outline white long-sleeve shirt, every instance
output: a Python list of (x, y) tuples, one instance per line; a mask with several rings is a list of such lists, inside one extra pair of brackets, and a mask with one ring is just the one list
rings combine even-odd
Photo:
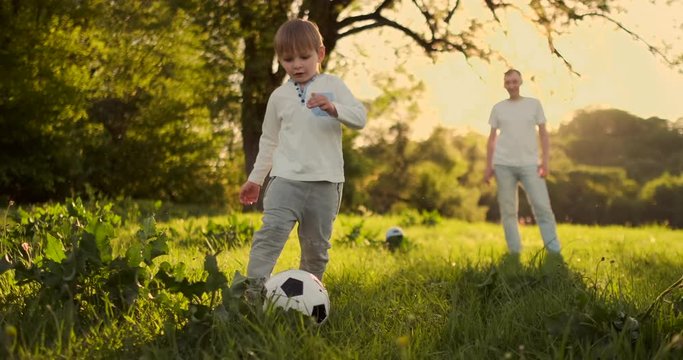
[[(268, 102), (263, 124), (258, 153), (249, 181), (262, 185), (269, 171), (271, 175), (299, 181), (317, 181), (344, 182), (342, 146), (342, 124), (354, 129), (362, 129), (366, 123), (366, 109), (352, 94), (340, 78), (327, 74), (319, 74), (306, 86), (302, 104), (295, 83), (288, 81), (273, 91)], [(333, 103), (338, 113), (338, 118), (331, 117), (317, 108), (309, 109), (305, 104), (313, 93), (325, 94)]]

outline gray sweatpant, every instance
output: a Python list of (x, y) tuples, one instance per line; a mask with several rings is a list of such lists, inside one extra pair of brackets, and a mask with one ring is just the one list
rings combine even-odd
[(301, 250), (300, 269), (312, 273), (321, 280), (329, 259), (328, 250), (331, 246), (330, 240), (333, 224), (339, 209), (341, 198), (343, 183), (334, 183), (323, 181), (306, 182), (289, 180), (281, 177), (273, 177), (265, 189), (264, 200), (263, 226), (254, 234), (247, 270), (247, 277), (257, 279), (262, 279), (270, 276), (276, 262), (281, 253), (294, 225), (298, 222), (298, 234)]

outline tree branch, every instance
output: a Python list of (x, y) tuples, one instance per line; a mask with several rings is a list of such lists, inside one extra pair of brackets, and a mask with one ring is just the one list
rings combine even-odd
[[(412, 1), (425, 18), (431, 33), (431, 39), (424, 37), (411, 29), (385, 17), (380, 13), (394, 3), (393, 1), (385, 0), (371, 13), (347, 17), (339, 22), (339, 29), (352, 26), (354, 24), (362, 22), (371, 22), (371, 23), (355, 27), (343, 32), (340, 30), (338, 37), (340, 39), (370, 29), (384, 27), (389, 27), (398, 30), (416, 42), (430, 57), (436, 52), (457, 51), (468, 57), (472, 54), (472, 50), (476, 50), (481, 54), (486, 54), (478, 49), (462, 43), (457, 43), (447, 39), (450, 34), (448, 33), (441, 37), (437, 36), (438, 29), (436, 20), (433, 14), (429, 12), (426, 6), (420, 4), (415, 0)], [(444, 18), (447, 25), (460, 4), (460, 0), (457, 0), (454, 6), (449, 10)]]
[(358, 22), (369, 20), (372, 20), (374, 16), (380, 15), (382, 11), (390, 6), (394, 4), (394, 0), (385, 0), (371, 13), (348, 17), (338, 22), (338, 28), (340, 29)]
[(422, 14), (425, 19), (428, 26), (433, 36), (436, 32), (437, 23), (434, 16), (430, 13), (426, 6), (419, 4), (418, 4), (417, 0), (412, 0), (413, 3), (418, 9)]
[(496, 3), (494, 3), (494, 0), (484, 0), (485, 3), (487, 7), (490, 11), (496, 21), (496, 22), (500, 23), (500, 19), (498, 17), (496, 11), (498, 8), (502, 8), (507, 7), (513, 5), (504, 2)]
[(677, 65), (677, 63), (668, 58), (668, 56), (655, 46), (651, 44), (646, 40), (642, 37), (633, 31), (628, 28), (620, 22), (605, 14), (601, 13), (591, 12), (593, 13), (579, 14), (575, 15), (578, 20), (582, 20), (586, 17), (599, 17), (604, 19), (612, 23), (618, 27), (623, 31), (632, 36), (636, 40), (644, 44), (648, 49), (651, 53), (657, 55), (663, 59), (668, 65), (673, 66)]
[(378, 14), (369, 14), (365, 20), (374, 20), (374, 23), (369, 24), (353, 28), (345, 32), (339, 34), (339, 39), (365, 30), (387, 26), (399, 30), (411, 38), (428, 53), (436, 51), (432, 47), (433, 42), (428, 41), (410, 29), (394, 21), (388, 19)]
[(449, 24), (455, 12), (459, 6), (460, 4), (460, 0), (456, 0), (456, 2), (452, 8), (449, 11), (444, 19), (445, 23)]
[[(462, 53), (467, 59), (471, 56), (478, 56), (486, 60), (491, 55), (489, 50), (479, 48), (472, 39), (473, 30), (452, 34), (448, 28), (462, 2), (462, 0), (448, 1), (441, 20), (439, 13), (427, 6), (423, 0), (411, 0), (411, 2), (423, 16), (429, 31), (422, 34), (384, 16), (382, 12), (396, 4), (395, 0), (384, 0), (370, 13), (347, 17), (338, 22), (339, 39), (371, 29), (385, 27), (396, 29), (413, 40), (419, 46), (431, 57), (438, 52), (456, 51)], [(642, 37), (608, 14), (609, 8), (605, 5), (596, 5), (584, 4), (593, 8), (582, 14), (574, 6), (570, 6), (563, 0), (549, 0), (551, 5), (544, 5), (541, 0), (530, 0), (529, 6), (535, 15), (530, 21), (542, 27), (551, 54), (561, 60), (569, 71), (577, 76), (581, 76), (554, 43), (554, 33), (561, 34), (554, 25), (561, 23), (565, 25), (571, 22), (578, 22), (590, 17), (599, 17), (612, 23), (638, 41), (644, 44), (650, 52), (661, 58), (671, 66), (675, 66), (678, 62), (671, 59), (659, 48), (651, 44)], [(498, 15), (501, 8), (514, 8), (520, 11), (526, 18), (529, 15), (513, 4), (504, 0), (484, 0), (486, 7), (490, 12), (496, 22), (500, 24), (501, 20)], [(546, 12), (553, 9), (552, 13)], [(566, 20), (562, 21), (563, 16)]]

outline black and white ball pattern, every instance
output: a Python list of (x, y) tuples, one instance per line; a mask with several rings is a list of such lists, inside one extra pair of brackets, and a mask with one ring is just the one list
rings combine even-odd
[(330, 312), (330, 304), (327, 291), (319, 279), (311, 273), (301, 270), (287, 270), (274, 275), (265, 283), (267, 303), (286, 310), (293, 309), (311, 317), (320, 325), (327, 320)]

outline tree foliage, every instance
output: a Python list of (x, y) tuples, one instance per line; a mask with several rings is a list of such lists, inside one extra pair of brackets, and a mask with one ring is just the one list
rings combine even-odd
[(683, 175), (673, 176), (668, 173), (664, 173), (659, 177), (647, 183), (643, 188), (639, 196), (645, 204), (644, 208), (643, 221), (648, 222), (653, 222), (664, 223), (676, 228), (683, 228)]
[(572, 121), (560, 127), (557, 138), (565, 152), (579, 164), (598, 166), (618, 167), (626, 169), (628, 176), (642, 183), (646, 181), (657, 177), (665, 171), (669, 171), (676, 174), (683, 171), (683, 135), (673, 127), (672, 122), (654, 117), (646, 120), (620, 110), (612, 109), (590, 111), (579, 111)]
[(0, 24), (2, 24), (0, 54), (0, 128), (3, 135), (0, 139), (0, 192), (12, 194), (19, 198), (43, 198), (50, 193), (63, 192), (70, 175), (78, 172), (80, 163), (72, 156), (79, 146), (73, 143), (71, 136), (79, 130), (78, 121), (83, 115), (87, 97), (82, 89), (90, 84), (89, 76), (82, 66), (87, 52), (79, 34), (85, 15), (77, 6), (57, 1), (40, 2), (36, 1), (20, 2), (3, 1), (0, 10)]
[[(107, 195), (238, 206), (236, 192), (255, 159), (267, 97), (285, 79), (284, 71), (276, 65), (272, 41), (278, 25), (291, 17), (307, 17), (319, 25), (328, 54), (323, 67), (344, 66), (335, 56), (339, 41), (380, 29), (400, 34), (429, 58), (444, 52), (455, 52), (468, 59), (494, 60), (499, 55), (485, 40), (488, 33), (505, 28), (501, 15), (520, 11), (548, 39), (549, 55), (565, 59), (553, 40), (587, 18), (602, 18), (645, 41), (611, 17), (617, 1), (531, 1), (527, 4), (498, 1), (469, 2), (453, 1), (296, 1), (292, 0), (240, 1), (144, 1), (0, 0), (0, 197), (27, 202), (61, 199), (91, 190)], [(381, 92), (375, 99), (366, 99), (371, 123), (363, 132), (343, 131), (346, 183), (342, 211), (398, 212), (408, 208), (471, 220), (497, 220), (495, 187), (482, 185), (485, 138), (438, 128), (425, 141), (412, 138), (411, 129), (420, 110), (414, 98), (424, 87), (400, 62), (397, 68), (370, 76)], [(681, 227), (678, 178), (683, 170), (682, 120), (642, 119), (619, 110), (583, 110), (553, 134), (552, 176), (548, 181), (558, 220), (586, 223), (625, 223), (662, 222)], [(522, 207), (523, 216), (531, 215), (528, 208)]]
[(628, 177), (623, 169), (617, 168), (577, 166), (571, 169), (556, 171), (554, 176), (549, 185), (549, 190), (555, 214), (559, 221), (587, 224), (632, 224), (638, 222), (637, 206), (634, 201), (637, 197), (638, 189), (636, 182)]
[[(242, 162), (233, 149), (237, 145), (232, 108), (236, 108), (237, 55), (220, 57), (209, 51), (216, 36), (213, 24), (208, 19), (196, 16), (206, 10), (190, 3), (181, 7), (174, 1), (140, 2), (2, 1), (3, 50), (0, 54), (0, 65), (3, 78), (0, 89), (0, 128), (6, 136), (0, 140), (0, 192), (22, 201), (40, 201), (82, 191), (87, 184), (106, 194), (188, 201), (225, 201), (234, 165)], [(232, 43), (237, 44), (237, 35), (232, 35)]]

